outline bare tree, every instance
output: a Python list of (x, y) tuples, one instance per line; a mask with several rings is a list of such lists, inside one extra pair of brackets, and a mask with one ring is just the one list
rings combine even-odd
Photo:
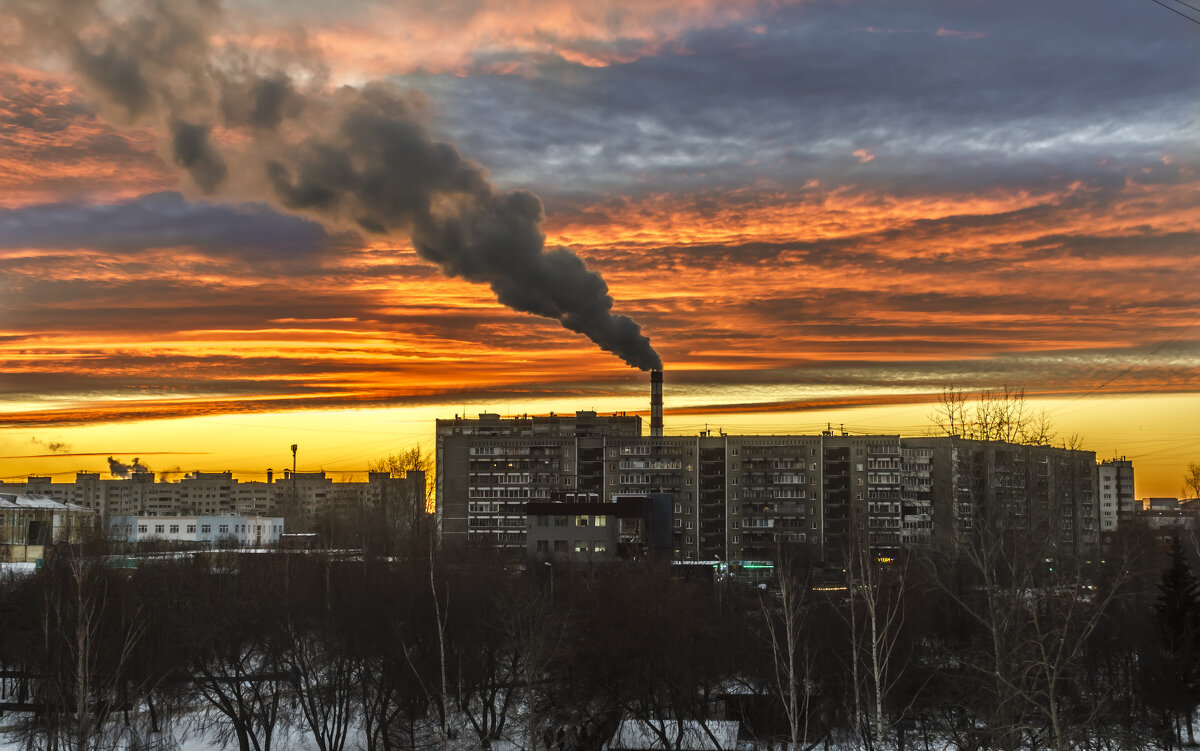
[(949, 436), (986, 441), (998, 441), (1031, 445), (1051, 445), (1055, 436), (1052, 420), (1046, 411), (1035, 412), (1029, 405), (1023, 388), (1005, 385), (1000, 388), (982, 390), (973, 404), (966, 390), (947, 385), (929, 417), (939, 432)]
[(956, 436), (965, 437), (967, 433), (968, 406), (969, 398), (965, 390), (953, 385), (947, 385), (939, 396), (938, 400), (930, 419), (939, 430), (949, 436)]
[(205, 575), (194, 579), (195, 600), (187, 628), (181, 636), (179, 645), (186, 651), (193, 685), (209, 711), (198, 718), (200, 732), (212, 734), (218, 742), (235, 741), (239, 751), (270, 751), (277, 732), (286, 719), (284, 696), (291, 688), (280, 640), (284, 583), (275, 568), (287, 561), (274, 561), (265, 556), (243, 557), (235, 573), (217, 576)]
[[(119, 739), (112, 726), (113, 717), (141, 694), (128, 684), (127, 668), (143, 630), (136, 602), (124, 602), (124, 581), (114, 576), (97, 557), (84, 557), (81, 546), (58, 546), (42, 576), (42, 649), (35, 669), (38, 674), (35, 691), (40, 711), (35, 714), (30, 737), (38, 746), (61, 751), (92, 751), (119, 746)], [(122, 606), (132, 608), (123, 614)]]
[(810, 702), (814, 664), (808, 641), (810, 603), (809, 598), (811, 569), (803, 570), (782, 549), (777, 566), (778, 599), (761, 598), (760, 604), (772, 660), (774, 686), (783, 704), (788, 723), (790, 750), (795, 751), (805, 748), (809, 738)]
[(1184, 474), (1182, 491), (1185, 496), (1191, 498), (1200, 498), (1200, 463), (1190, 462)]

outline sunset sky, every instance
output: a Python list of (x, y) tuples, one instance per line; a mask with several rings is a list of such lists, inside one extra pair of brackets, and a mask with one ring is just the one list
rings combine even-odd
[(1139, 497), (1179, 494), (1184, 467), (1200, 454), (1200, 23), (1152, 0), (854, 0), (791, 2), (740, 0), (424, 0), (412, 1), (176, 0), (167, 12), (142, 2), (0, 0), (0, 478), (107, 470), (108, 455), (163, 471), (232, 469), (247, 480), (290, 465), (289, 443), (300, 443), (299, 468), (361, 473), (371, 459), (433, 440), (433, 419), (457, 414), (648, 410), (648, 378), (590, 338), (644, 365), (651, 345), (665, 363), (667, 432), (817, 432), (829, 422), (853, 432), (928, 433), (932, 399), (948, 385), (974, 390), (1018, 384), (1064, 437), (1077, 432), (1098, 456), (1134, 459)]

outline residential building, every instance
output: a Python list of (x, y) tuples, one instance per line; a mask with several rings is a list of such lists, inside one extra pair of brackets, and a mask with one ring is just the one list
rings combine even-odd
[(1121, 522), (1130, 523), (1142, 509), (1142, 505), (1136, 498), (1134, 492), (1134, 473), (1132, 461), (1122, 457), (1102, 461), (1096, 466), (1097, 477), (1096, 482), (1100, 513), (1100, 527), (1102, 532), (1110, 532), (1116, 530)]
[[(580, 412), (573, 416), (502, 418), (494, 413), (437, 421), (437, 518), (443, 542), (483, 545), (517, 553), (529, 549), (526, 504), (551, 501), (565, 494), (601, 503), (632, 494), (658, 494), (672, 497), (672, 551), (676, 560), (769, 560), (783, 544), (801, 547), (816, 560), (839, 562), (847, 550), (866, 543), (876, 555), (887, 556), (910, 545), (954, 545), (980, 525), (1004, 519), (1012, 528), (1045, 530), (1054, 535), (1054, 545), (1084, 552), (1100, 545), (1100, 507), (1096, 500), (1097, 472), (1094, 452), (947, 437), (902, 438), (898, 435), (845, 435), (829, 430), (817, 435), (732, 435), (703, 432), (694, 436), (641, 435), (641, 418)], [(1132, 488), (1132, 466), (1123, 469)]]
[(365, 482), (335, 482), (323, 472), (285, 473), (281, 478), (268, 471), (266, 481), (241, 482), (226, 472), (192, 472), (176, 481), (156, 480), (152, 472), (136, 472), (126, 478), (101, 479), (99, 473), (78, 473), (73, 482), (53, 483), (49, 477), (31, 476), (22, 482), (0, 483), (0, 492), (38, 496), (92, 510), (109, 519), (117, 517), (184, 517), (188, 516), (267, 517), (291, 514), (297, 524), (309, 524), (328, 515), (347, 517), (367, 511), (377, 511), (385, 505), (425, 506), (425, 472), (411, 471), (401, 478), (394, 478), (384, 472), (370, 472)]

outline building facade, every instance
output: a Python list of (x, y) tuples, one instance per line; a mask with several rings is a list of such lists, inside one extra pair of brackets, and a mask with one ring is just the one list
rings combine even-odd
[(7, 562), (31, 562), (44, 557), (46, 548), (57, 543), (75, 543), (87, 536), (94, 528), (96, 514), (89, 509), (69, 503), (62, 502), (43, 495), (0, 493), (0, 560)]
[(247, 547), (272, 546), (277, 545), (284, 530), (284, 518), (278, 517), (211, 516), (115, 516), (107, 518), (106, 529), (109, 540), (130, 543), (153, 541), (191, 543), (208, 547), (228, 546)]
[(91, 510), (108, 519), (119, 517), (223, 516), (252, 517), (287, 516), (296, 522), (309, 523), (327, 514), (347, 516), (366, 510), (377, 510), (386, 505), (424, 506), (426, 491), (425, 472), (409, 471), (405, 477), (395, 478), (384, 472), (370, 472), (365, 482), (336, 482), (323, 472), (286, 473), (280, 478), (267, 471), (267, 481), (242, 482), (234, 478), (232, 472), (193, 472), (176, 481), (156, 480), (153, 473), (134, 473), (128, 478), (102, 479), (99, 473), (78, 473), (73, 482), (53, 483), (49, 477), (31, 475), (23, 482), (0, 483), (0, 493), (33, 495)]
[(1112, 532), (1123, 522), (1127, 524), (1135, 519), (1143, 506), (1135, 497), (1134, 484), (1134, 473), (1132, 461), (1122, 457), (1102, 461), (1097, 467), (1097, 490), (1099, 497), (1101, 532)]
[(483, 545), (515, 552), (528, 549), (524, 503), (550, 501), (565, 494), (605, 503), (620, 495), (655, 494), (673, 497), (672, 550), (676, 560), (761, 560), (774, 558), (781, 544), (801, 546), (817, 560), (836, 561), (864, 543), (881, 556), (911, 545), (952, 545), (983, 525), (1002, 519), (1055, 535), (1055, 543), (1083, 552), (1099, 545), (1101, 510), (1096, 494), (1098, 471), (1094, 452), (943, 437), (903, 438), (898, 435), (733, 435), (704, 433), (694, 436), (641, 435), (641, 418), (580, 412), (573, 417), (505, 418), (492, 414), (437, 421), (437, 519), (443, 542)]

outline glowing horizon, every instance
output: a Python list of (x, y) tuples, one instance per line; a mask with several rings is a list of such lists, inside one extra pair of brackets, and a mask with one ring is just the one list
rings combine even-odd
[[(447, 277), (415, 250), (404, 220), (380, 235), (362, 218), (288, 197), (252, 167), (260, 145), (281, 159), (369, 81), (383, 80), (410, 120), (495, 195), (520, 188), (540, 196), (545, 249), (570, 251), (604, 279), (615, 312), (637, 321), (667, 365), (667, 426), (857, 426), (855, 432), (923, 432), (932, 401), (948, 384), (974, 391), (1014, 384), (1052, 411), (1060, 434), (1082, 433), (1099, 456), (1133, 456), (1140, 495), (1172, 495), (1200, 443), (1186, 424), (1200, 413), (1200, 294), (1191, 282), (1200, 272), (1200, 96), (1195, 29), (1166, 12), (1119, 3), (988, 2), (950, 8), (939, 2), (627, 2), (581, 4), (557, 0), (400, 8), (368, 0), (333, 10), (264, 0), (230, 0), (219, 15), (186, 1), (207, 64), (164, 73), (160, 60), (140, 71), (145, 86), (196, 72), (195, 87), (254, 71), (286, 75), (302, 105), (280, 111), (279, 142), (231, 103), (199, 97), (169, 117), (148, 104), (159, 95), (83, 73), (54, 35), (0, 2), (0, 477), (75, 471), (66, 452), (86, 462), (168, 445), (162, 463), (181, 464), (190, 455), (253, 474), (293, 425), (321, 437), (309, 457), (340, 468), (432, 439), (432, 420), (463, 410), (511, 412), (643, 411), (645, 377), (555, 321), (507, 309), (490, 286)], [(208, 124), (206, 147), (227, 157), (228, 187), (206, 187), (193, 162), (208, 151), (181, 156), (171, 130), (179, 112)], [(418, 426), (353, 441), (394, 418)], [(459, 203), (462, 190), (433, 202), (443, 215)]]

